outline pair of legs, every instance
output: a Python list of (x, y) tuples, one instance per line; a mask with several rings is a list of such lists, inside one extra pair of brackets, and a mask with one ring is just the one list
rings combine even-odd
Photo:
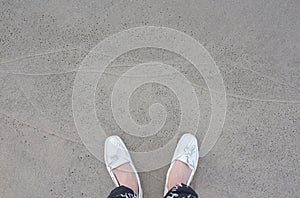
[[(178, 184), (187, 184), (187, 182), (192, 170), (190, 169), (188, 165), (180, 161), (176, 161), (170, 172), (169, 180), (167, 182), (167, 186), (168, 190), (169, 190)], [(123, 186), (127, 187), (133, 190), (135, 194), (138, 194), (138, 185), (136, 177), (130, 164), (126, 163), (115, 169), (113, 171), (118, 180), (120, 185)]]
[[(178, 143), (168, 172), (165, 187), (165, 197), (185, 197), (196, 198), (198, 197), (196, 193), (192, 188), (188, 186), (196, 169), (198, 161), (198, 147), (196, 138), (190, 134), (185, 134)], [(131, 198), (142, 197), (142, 193), (139, 178), (133, 164), (128, 152), (124, 144), (120, 138), (116, 136), (113, 136), (108, 138), (106, 142), (105, 155), (106, 165), (111, 176), (117, 187), (110, 193), (109, 198), (126, 197)]]

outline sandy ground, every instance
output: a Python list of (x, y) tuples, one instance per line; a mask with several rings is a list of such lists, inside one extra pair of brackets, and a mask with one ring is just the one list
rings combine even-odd
[[(67, 0), (52, 1), (38, 0), (32, 1), (0, 0), (0, 7), (0, 193), (0, 197), (105, 197), (114, 187), (103, 163), (90, 153), (80, 139), (74, 122), (72, 108), (72, 92), (77, 70), (81, 62), (91, 49), (108, 36), (129, 28), (148, 25), (169, 27), (183, 32), (193, 37), (206, 48), (217, 64), (224, 81), (227, 95), (227, 112), (222, 134), (214, 148), (200, 162), (192, 185), (202, 198), (211, 197), (215, 198), (270, 197), (295, 198), (300, 196), (299, 170), (300, 164), (299, 152), (300, 110), (300, 2), (296, 0), (213, 1), (209, 0), (193, 1), (117, 1), (110, 2), (106, 0), (94, 1)], [(181, 133), (177, 131), (180, 114), (180, 107), (175, 95), (167, 87), (157, 84), (145, 84), (133, 93), (130, 102), (131, 115), (137, 123), (144, 124), (150, 121), (148, 110), (150, 104), (158, 102), (167, 107), (168, 116), (165, 124), (159, 132), (147, 138), (135, 137), (123, 132), (114, 119), (110, 107), (110, 97), (114, 83), (134, 64), (154, 60), (162, 60), (180, 70), (193, 84), (200, 102), (201, 120), (197, 136), (200, 143), (208, 126), (210, 114), (210, 98), (206, 83), (199, 73), (195, 73), (191, 64), (174, 53), (159, 49), (140, 49), (126, 53), (113, 62), (105, 71), (97, 86), (95, 108), (99, 120), (108, 135), (115, 134), (122, 136), (130, 151), (147, 151), (162, 147), (173, 137), (179, 139)], [(145, 197), (161, 197), (167, 166), (155, 170), (140, 173)]]

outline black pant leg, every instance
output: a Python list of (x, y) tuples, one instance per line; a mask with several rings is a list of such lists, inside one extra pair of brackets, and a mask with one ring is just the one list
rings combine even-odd
[(176, 198), (174, 197), (179, 198), (198, 198), (198, 196), (196, 192), (190, 187), (184, 184), (179, 184), (175, 186), (171, 189), (170, 190), (165, 196), (164, 198)]
[(116, 188), (109, 194), (108, 198), (122, 198), (120, 197), (125, 198), (123, 197), (128, 198), (137, 198), (137, 197), (131, 189), (124, 186), (120, 186)]

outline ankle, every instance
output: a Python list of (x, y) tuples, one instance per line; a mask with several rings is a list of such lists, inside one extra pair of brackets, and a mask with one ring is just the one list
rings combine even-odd
[(132, 168), (130, 164), (124, 164), (120, 166), (113, 170), (113, 172), (117, 179), (120, 186), (124, 186), (133, 190), (135, 194), (138, 194), (138, 184), (136, 174), (134, 173)]
[(188, 165), (180, 161), (175, 161), (175, 162), (170, 172), (168, 181), (167, 186), (168, 190), (169, 190), (175, 186), (179, 184), (187, 184), (188, 181), (191, 174), (192, 170)]

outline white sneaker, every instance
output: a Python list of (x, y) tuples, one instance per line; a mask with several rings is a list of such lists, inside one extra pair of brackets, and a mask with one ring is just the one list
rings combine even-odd
[(179, 141), (175, 150), (170, 166), (167, 173), (165, 186), (164, 191), (164, 195), (166, 195), (168, 191), (167, 182), (168, 184), (169, 176), (170, 172), (176, 160), (180, 161), (188, 165), (191, 169), (192, 171), (190, 176), (187, 182), (187, 185), (191, 185), (190, 184), (192, 180), (198, 164), (199, 154), (197, 140), (195, 136), (191, 134), (184, 134)]
[(128, 163), (131, 165), (134, 172), (136, 176), (138, 184), (138, 198), (142, 198), (142, 190), (140, 180), (129, 153), (124, 143), (119, 136), (111, 136), (106, 139), (105, 143), (105, 147), (104, 156), (107, 169), (116, 187), (120, 186), (120, 185), (116, 177), (113, 172), (113, 168), (114, 169), (126, 163)]

